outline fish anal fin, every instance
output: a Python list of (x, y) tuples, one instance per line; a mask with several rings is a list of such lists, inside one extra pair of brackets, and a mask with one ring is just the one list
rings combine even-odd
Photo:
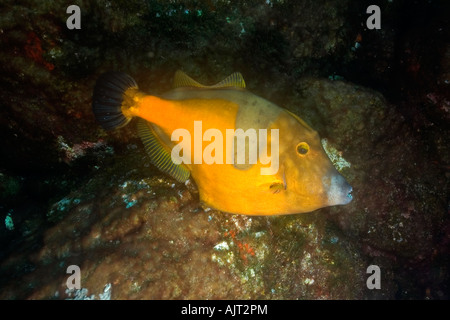
[(144, 120), (138, 120), (138, 134), (141, 139), (153, 165), (154, 165), (161, 171), (168, 174), (176, 180), (180, 182), (184, 182), (188, 180), (190, 175), (190, 171), (182, 164), (177, 165), (172, 161), (170, 152), (164, 147), (157, 135), (153, 129), (151, 124)]

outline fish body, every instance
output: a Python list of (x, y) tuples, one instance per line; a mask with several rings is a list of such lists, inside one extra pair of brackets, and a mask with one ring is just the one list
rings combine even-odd
[(245, 81), (237, 72), (214, 86), (204, 86), (178, 71), (174, 81), (174, 88), (158, 97), (141, 92), (132, 78), (124, 73), (109, 73), (100, 78), (94, 91), (93, 107), (97, 120), (107, 129), (122, 127), (133, 117), (139, 117), (138, 131), (153, 164), (182, 183), (192, 176), (198, 188), (201, 201), (208, 206), (224, 212), (252, 215), (271, 215), (309, 212), (322, 207), (349, 203), (351, 199), (351, 187), (333, 166), (322, 147), (318, 134), (297, 116), (254, 94), (245, 89)]

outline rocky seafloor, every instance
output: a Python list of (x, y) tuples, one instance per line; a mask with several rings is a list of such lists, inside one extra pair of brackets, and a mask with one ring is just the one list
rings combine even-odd
[[(0, 299), (450, 299), (450, 263), (450, 152), (450, 47), (446, 1), (379, 1), (383, 19), (380, 31), (365, 28), (367, 1), (179, 1), (77, 1), (81, 11), (81, 30), (66, 29), (67, 3), (60, 1), (46, 3), (4, 1), (0, 15), (0, 82), (0, 135), (2, 139), (0, 163), (0, 245)], [(110, 69), (123, 70), (133, 75), (143, 90), (157, 94), (169, 89), (174, 72), (179, 68), (203, 83), (216, 83), (236, 70), (242, 72), (249, 90), (298, 114), (321, 134), (337, 167), (353, 187), (353, 201), (349, 204), (297, 215), (262, 217), (233, 215), (201, 207), (194, 182), (181, 185), (152, 166), (136, 133), (135, 123), (117, 131), (105, 132), (95, 121), (91, 108), (92, 89), (99, 74)], [(82, 289), (67, 289), (68, 266), (80, 266)], [(381, 268), (381, 289), (369, 289), (367, 269), (371, 264)], [(416, 27), (407, 24), (412, 19), (418, 22)]]

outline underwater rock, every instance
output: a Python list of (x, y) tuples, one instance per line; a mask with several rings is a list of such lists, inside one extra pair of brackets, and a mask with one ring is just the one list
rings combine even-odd
[[(1, 293), (1, 298), (30, 298), (35, 299), (72, 298), (72, 291), (66, 292), (66, 267), (77, 264), (81, 270), (82, 291), (76, 292), (75, 297), (95, 297), (102, 293), (107, 284), (111, 284), (111, 299), (118, 299), (343, 299), (364, 297), (365, 270), (363, 258), (356, 253), (353, 245), (327, 222), (326, 216), (320, 213), (303, 216), (277, 217), (250, 217), (200, 209), (196, 192), (189, 192), (184, 185), (146, 168), (144, 164), (147, 159), (142, 150), (135, 150), (126, 157), (120, 158), (114, 166), (93, 176), (88, 184), (73, 191), (48, 210), (58, 210), (65, 216), (44, 234), (43, 247), (31, 254), (28, 262), (33, 270), (21, 278), (22, 283), (34, 283), (27, 288), (15, 289), (16, 283), (10, 282)], [(1, 266), (17, 263), (20, 259), (20, 254), (13, 254)], [(136, 160), (139, 155), (144, 161)]]
[[(396, 269), (398, 273), (407, 272), (423, 273), (420, 277), (428, 278), (428, 266), (439, 258), (435, 246), (441, 241), (440, 230), (445, 229), (447, 225), (447, 214), (448, 180), (440, 163), (444, 159), (439, 159), (431, 150), (443, 148), (442, 140), (428, 141), (409, 124), (379, 93), (341, 81), (331, 81), (315, 79), (305, 79), (299, 83), (303, 97), (300, 102), (304, 109), (298, 109), (298, 113), (302, 114), (328, 138), (351, 164), (351, 168), (344, 168), (342, 173), (354, 187), (354, 201), (343, 210), (337, 207), (322, 210), (330, 213), (330, 218), (337, 223), (345, 234), (359, 242), (363, 253), (373, 259), (383, 270)], [(441, 133), (438, 128), (435, 134)]]
[(351, 231), (365, 242), (379, 249), (383, 248), (400, 256), (412, 257), (429, 252), (433, 243), (431, 236), (440, 228), (445, 214), (445, 181), (443, 172), (433, 160), (433, 154), (427, 153), (422, 140), (396, 111), (394, 106), (388, 104), (379, 93), (346, 82), (314, 79), (306, 79), (299, 83), (303, 98), (299, 101), (305, 110), (298, 109), (298, 113), (303, 114), (315, 126), (319, 128), (319, 132), (333, 142), (351, 164), (351, 168), (343, 168), (343, 174), (347, 173), (351, 183), (355, 182), (355, 203), (338, 216), (332, 213), (338, 209), (330, 208), (331, 215), (335, 217), (344, 230)]

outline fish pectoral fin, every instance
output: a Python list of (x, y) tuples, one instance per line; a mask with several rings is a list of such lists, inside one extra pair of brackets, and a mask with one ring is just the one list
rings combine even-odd
[(276, 180), (274, 181), (265, 183), (261, 185), (262, 188), (267, 190), (268, 191), (273, 194), (277, 194), (281, 192), (282, 191), (286, 190), (286, 188), (284, 182), (280, 180)]
[(190, 175), (190, 171), (182, 164), (177, 164), (173, 163), (170, 152), (164, 147), (158, 136), (151, 126), (151, 124), (144, 120), (140, 119), (138, 122), (138, 133), (141, 139), (153, 165), (163, 172), (168, 174), (178, 181), (180, 182), (184, 182), (188, 180)]
[(271, 184), (269, 188), (272, 193), (276, 194), (280, 192), (281, 191), (285, 190), (285, 186), (283, 182), (279, 181), (280, 182), (275, 182)]
[(225, 78), (225, 79), (214, 85), (210, 86), (203, 85), (193, 79), (180, 70), (175, 73), (173, 84), (173, 88), (187, 87), (204, 88), (225, 88), (229, 87), (242, 88), (246, 88), (245, 82), (241, 73), (236, 72)]
[(261, 186), (263, 190), (265, 189), (272, 193), (273, 194), (277, 194), (283, 191), (287, 190), (286, 174), (285, 173), (284, 166), (281, 166), (276, 175), (272, 176), (273, 181), (269, 181), (264, 183), (263, 182)]

